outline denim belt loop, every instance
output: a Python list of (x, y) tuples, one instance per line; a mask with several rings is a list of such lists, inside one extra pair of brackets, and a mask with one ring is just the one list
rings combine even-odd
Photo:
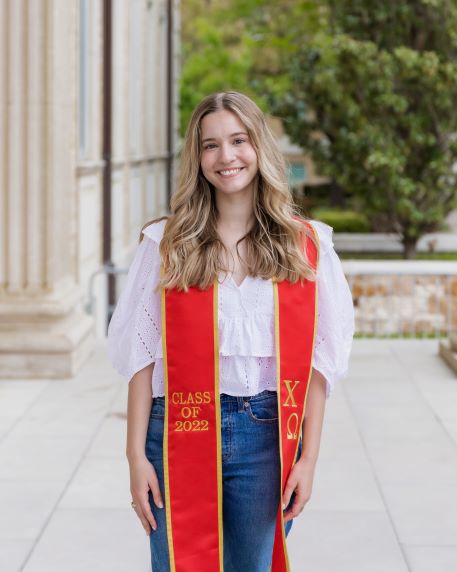
[(237, 396), (238, 413), (239, 412), (241, 412), (245, 410), (248, 406), (250, 397), (248, 396)]

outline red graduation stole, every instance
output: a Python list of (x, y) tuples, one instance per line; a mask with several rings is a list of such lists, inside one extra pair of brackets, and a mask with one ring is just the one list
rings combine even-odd
[[(193, 286), (186, 293), (173, 289), (162, 289), (162, 330), (165, 397), (164, 444), (165, 507), (171, 572), (223, 572), (222, 478), (220, 393), (219, 388), (218, 297), (218, 279), (206, 291)], [(271, 572), (290, 572), (283, 519), (282, 496), (288, 476), (296, 458), (301, 433), (312, 363), (317, 313), (317, 282), (305, 280), (303, 284), (273, 279), (279, 432), (279, 451), (281, 463), (281, 495), (277, 515)], [(310, 239), (303, 246), (313, 267), (317, 269), (318, 251)], [(312, 225), (300, 219), (317, 236)]]

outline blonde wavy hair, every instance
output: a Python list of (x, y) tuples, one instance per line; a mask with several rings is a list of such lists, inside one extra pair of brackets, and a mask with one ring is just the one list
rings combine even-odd
[(229, 254), (217, 232), (217, 212), (214, 187), (204, 176), (200, 165), (202, 149), (201, 138), (201, 121), (207, 114), (222, 110), (227, 110), (237, 115), (247, 130), (258, 161), (258, 170), (253, 182), (253, 212), (255, 219), (253, 226), (236, 244), (237, 255), (239, 243), (245, 239), (249, 274), (254, 277), (273, 278), (292, 282), (316, 279), (316, 270), (308, 260), (300, 241), (310, 238), (319, 250), (319, 240), (303, 223), (303, 218), (294, 204), (288, 184), (286, 163), (259, 107), (247, 96), (238, 92), (218, 92), (207, 96), (194, 109), (185, 134), (180, 160), (177, 189), (171, 198), (169, 216), (152, 220), (145, 224), (142, 230), (152, 223), (168, 218), (159, 248), (164, 270), (157, 288), (174, 288), (187, 292), (192, 285), (207, 290), (218, 276), (220, 271), (228, 272), (223, 263), (223, 251)]

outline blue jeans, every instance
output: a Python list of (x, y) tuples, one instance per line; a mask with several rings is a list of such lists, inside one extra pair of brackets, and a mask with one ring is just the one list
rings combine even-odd
[[(243, 397), (220, 394), (221, 407), (222, 453), (224, 572), (270, 572), (277, 512), (280, 500), (280, 467), (278, 435), (277, 402), (277, 392), (266, 390), (254, 396)], [(163, 500), (165, 504), (163, 462), (164, 397), (155, 397), (152, 405), (146, 441), (146, 455), (156, 471)], [(153, 572), (169, 572), (169, 555), (167, 539), (165, 509), (157, 508), (149, 490), (149, 502), (157, 524), (157, 530), (150, 533), (151, 564)], [(292, 520), (284, 524), (286, 537), (292, 526)], [(289, 506), (294, 502), (293, 493)], [(297, 459), (301, 452), (300, 442)]]

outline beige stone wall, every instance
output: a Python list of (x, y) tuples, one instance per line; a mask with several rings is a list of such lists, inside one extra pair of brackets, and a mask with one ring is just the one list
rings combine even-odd
[[(151, 2), (115, 0), (114, 5), (114, 55), (113, 163), (113, 258), (117, 265), (124, 266), (129, 262), (138, 239), (141, 227), (148, 220), (167, 212), (166, 181), (166, 160), (167, 156), (166, 135), (167, 84), (166, 80), (167, 74), (166, 44), (167, 40), (167, 3), (163, 0)], [(177, 76), (175, 73), (175, 93), (174, 102), (177, 102)], [(176, 28), (174, 42), (177, 51), (179, 47), (176, 40), (178, 32)], [(175, 113), (175, 140), (177, 131), (177, 113)], [(175, 17), (178, 11), (178, 3), (176, 3)]]
[(2, 2), (0, 8), (1, 67), (0, 98), (1, 215), (0, 270), (0, 374), (12, 377), (39, 377), (71, 375), (87, 357), (93, 342), (93, 321), (82, 311), (78, 279), (76, 210), (77, 206), (75, 141), (76, 127), (74, 112), (76, 103), (76, 22), (78, 3), (70, 0), (65, 2), (37, 0), (33, 2)]
[[(166, 111), (168, 103), (166, 93), (167, 57), (167, 2), (163, 0), (151, 2), (140, 0), (113, 0), (113, 119), (112, 194), (112, 242), (113, 262), (121, 268), (129, 265), (143, 222), (167, 212), (166, 181)], [(90, 115), (92, 127), (88, 155), (78, 158), (78, 185), (80, 193), (80, 212), (85, 214), (80, 223), (80, 268), (83, 284), (87, 284), (87, 278), (99, 268), (102, 234), (101, 199), (103, 162), (100, 152), (102, 82), (100, 73), (91, 74), (92, 84), (90, 95)], [(102, 65), (101, 22), (102, 0), (90, 2), (90, 35), (91, 69), (100, 70)], [(105, 333), (106, 300), (104, 277), (98, 277), (95, 282), (97, 335), (102, 337)]]
[(366, 335), (399, 335), (403, 336), (416, 335), (446, 335), (457, 328), (457, 276), (429, 275), (420, 276), (408, 275), (357, 275), (348, 277), (354, 301), (356, 325), (356, 333)]
[[(84, 312), (89, 279), (102, 265), (102, 73), (103, 25), (102, 0), (0, 0), (0, 377), (48, 377), (72, 375), (89, 355), (96, 335), (104, 335), (104, 279), (96, 278), (97, 311), (93, 318)], [(168, 105), (176, 106), (177, 99), (169, 103), (166, 96), (166, 0), (113, 0), (113, 94), (112, 245), (114, 262), (123, 265), (128, 263), (138, 239), (140, 228), (145, 221), (166, 211), (165, 180), (166, 157), (165, 124)], [(84, 96), (85, 140), (81, 141), (80, 121), (82, 92)], [(81, 57), (83, 36), (87, 50), (85, 59)], [(86, 8), (86, 19), (81, 21), (82, 4)]]

